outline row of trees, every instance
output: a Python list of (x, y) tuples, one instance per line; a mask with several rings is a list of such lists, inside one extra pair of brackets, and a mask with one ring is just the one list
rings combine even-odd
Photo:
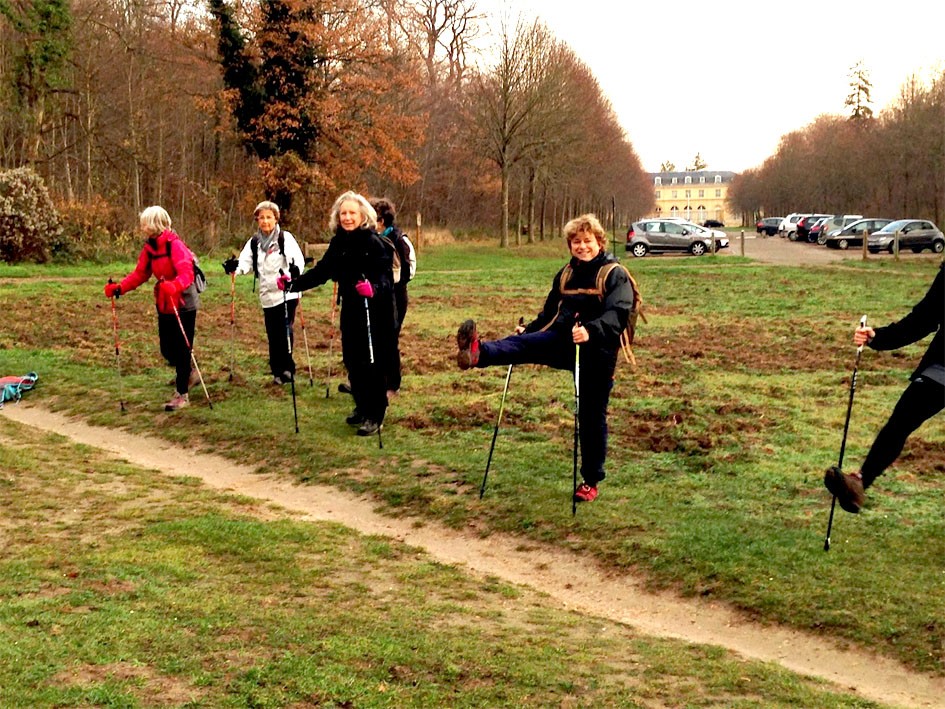
[(782, 137), (778, 150), (759, 167), (745, 172), (736, 177), (729, 192), (729, 201), (748, 221), (758, 214), (781, 215), (793, 212), (858, 213), (891, 218), (928, 218), (940, 225), (945, 221), (945, 71), (926, 84), (912, 76), (903, 86), (897, 100), (874, 117), (867, 105), (869, 84), (861, 72), (855, 74), (848, 105), (852, 109), (849, 117), (823, 115), (807, 126)]
[(595, 210), (622, 222), (651, 208), (651, 190), (634, 151), (590, 70), (541, 23), (505, 20), (487, 45), (485, 19), (469, 0), (207, 0), (0, 0), (0, 169), (31, 165), (42, 175), (67, 218), (116, 233), (133, 225), (135, 213), (151, 202), (166, 206), (183, 232), (207, 248), (245, 236), (253, 206), (263, 195), (283, 205), (295, 230), (311, 241), (324, 233), (328, 206), (337, 194), (349, 188), (392, 197), (406, 214), (422, 213), (426, 224), (468, 228), (500, 226), (503, 245), (511, 232), (539, 238), (579, 210)]

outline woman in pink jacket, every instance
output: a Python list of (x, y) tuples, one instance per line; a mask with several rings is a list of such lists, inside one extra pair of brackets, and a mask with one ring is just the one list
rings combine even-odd
[[(188, 405), (191, 376), (191, 348), (194, 343), (196, 317), (199, 306), (199, 296), (195, 282), (194, 255), (176, 233), (171, 230), (171, 220), (166, 210), (159, 206), (150, 206), (140, 213), (139, 230), (145, 238), (135, 269), (118, 283), (108, 282), (104, 288), (106, 297), (118, 297), (137, 288), (153, 276), (158, 280), (153, 289), (158, 317), (158, 329), (161, 353), (170, 365), (176, 367), (176, 385), (174, 395), (165, 406), (165, 411), (175, 411)], [(186, 340), (181, 332), (186, 331)]]

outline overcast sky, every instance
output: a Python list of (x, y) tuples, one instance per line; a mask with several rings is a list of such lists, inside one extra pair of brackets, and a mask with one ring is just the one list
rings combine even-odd
[(678, 0), (660, 3), (644, 0), (477, 0), (477, 8), (493, 17), (505, 12), (543, 20), (558, 38), (568, 43), (595, 74), (647, 171), (657, 171), (663, 161), (671, 160), (682, 170), (698, 151), (711, 169), (739, 171), (759, 165), (777, 149), (780, 136), (809, 124), (821, 113), (847, 114), (844, 100), (850, 91), (850, 68), (862, 60), (872, 82), (872, 107), (876, 114), (899, 95), (902, 84), (913, 74), (924, 80), (945, 66), (945, 2), (938, 0), (885, 2), (834, 0), (775, 2), (736, 0)]

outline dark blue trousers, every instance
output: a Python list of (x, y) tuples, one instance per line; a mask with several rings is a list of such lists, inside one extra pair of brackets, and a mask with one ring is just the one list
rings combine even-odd
[[(605, 478), (605, 465), (608, 435), (607, 410), (618, 352), (602, 349), (589, 342), (580, 346), (579, 403), (579, 433), (581, 452), (581, 474), (587, 484), (593, 486)], [(481, 341), (478, 367), (515, 364), (538, 364), (569, 371), (573, 374), (575, 365), (575, 348), (570, 331), (547, 331), (514, 335), (496, 341)]]

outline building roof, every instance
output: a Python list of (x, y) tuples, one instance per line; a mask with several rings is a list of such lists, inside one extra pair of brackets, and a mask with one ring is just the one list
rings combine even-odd
[(663, 183), (670, 181), (673, 177), (677, 178), (679, 183), (683, 183), (685, 177), (693, 177), (692, 182), (697, 183), (699, 177), (705, 177), (705, 183), (715, 183), (715, 176), (721, 176), (721, 182), (726, 183), (731, 182), (734, 177), (737, 173), (732, 171), (712, 170), (701, 170), (697, 171), (677, 171), (655, 172), (648, 173), (651, 179), (658, 177), (662, 178)]

